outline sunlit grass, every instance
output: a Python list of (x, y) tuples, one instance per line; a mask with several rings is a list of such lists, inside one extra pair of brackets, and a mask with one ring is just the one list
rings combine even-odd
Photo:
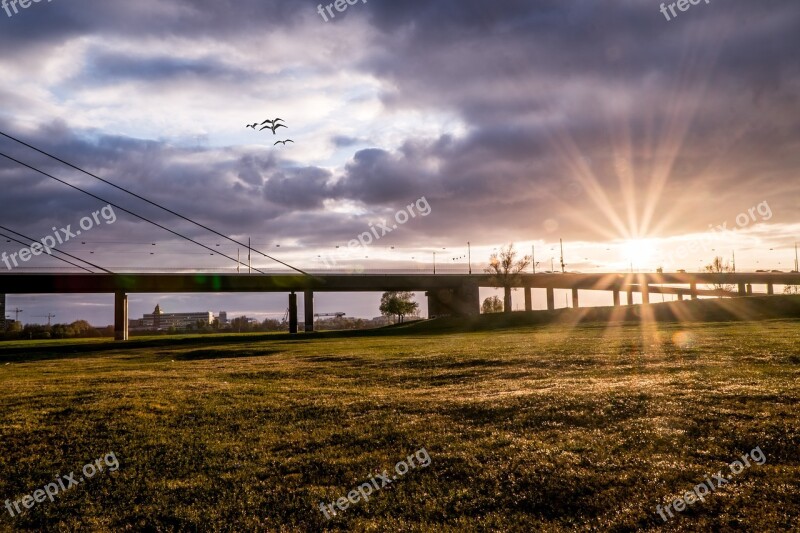
[[(39, 354), (0, 355), (0, 500), (15, 499), (109, 451), (115, 451), (121, 467), (20, 515), (0, 517), (0, 526), (7, 530), (316, 531), (321, 529), (368, 531), (444, 531), (633, 530), (661, 525), (654, 506), (668, 502), (757, 445), (767, 454), (767, 464), (747, 469), (733, 483), (675, 518), (668, 526), (689, 531), (732, 528), (766, 531), (799, 526), (800, 420), (796, 407), (800, 396), (800, 324), (794, 320), (753, 323), (626, 326), (577, 325), (568, 330), (546, 327), (489, 332), (285, 340), (215, 339), (216, 345), (174, 345), (116, 348), (86, 355), (59, 353), (44, 361)], [(385, 490), (326, 521), (317, 504), (332, 501), (424, 446), (433, 460), (429, 468), (412, 471)]]

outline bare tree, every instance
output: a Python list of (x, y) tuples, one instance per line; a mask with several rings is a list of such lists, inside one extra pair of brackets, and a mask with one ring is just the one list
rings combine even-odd
[(516, 260), (517, 251), (514, 248), (514, 244), (510, 243), (508, 246), (501, 248), (499, 254), (496, 252), (492, 254), (489, 261), (489, 265), (485, 270), (486, 273), (493, 274), (491, 281), (494, 286), (504, 288), (504, 312), (510, 313), (512, 309), (511, 302), (511, 295), (512, 285), (518, 283), (520, 276), (520, 272), (524, 271), (530, 264), (532, 259), (530, 255), (526, 255), (522, 259)]
[[(711, 264), (705, 266), (704, 270), (709, 273), (730, 273), (734, 272), (733, 268), (727, 260), (723, 262), (723, 258), (719, 256), (716, 256)], [(733, 284), (728, 284), (716, 283), (711, 286), (717, 290), (722, 290), (730, 292), (733, 292), (735, 288)]]

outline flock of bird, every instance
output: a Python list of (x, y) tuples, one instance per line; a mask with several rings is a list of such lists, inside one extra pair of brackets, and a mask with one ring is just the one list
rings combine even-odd
[[(274, 135), (275, 135), (278, 128), (283, 127), (289, 129), (285, 124), (280, 124), (277, 122), (284, 122), (283, 119), (277, 118), (271, 120), (269, 119), (264, 121), (260, 124), (256, 122), (256, 123), (246, 125), (247, 128), (251, 128), (255, 131), (258, 126), (263, 126), (257, 130), (262, 131), (266, 129), (271, 129)], [(295, 143), (290, 138), (285, 140), (275, 142), (273, 146), (279, 144), (283, 144), (285, 147), (287, 142)]]

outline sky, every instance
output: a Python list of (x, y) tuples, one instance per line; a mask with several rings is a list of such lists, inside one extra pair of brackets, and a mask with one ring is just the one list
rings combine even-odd
[[(492, 251), (513, 241), (521, 255), (533, 253), (539, 271), (560, 268), (559, 239), (563, 239), (567, 272), (700, 270), (717, 255), (736, 261), (737, 271), (793, 269), (795, 240), (800, 240), (800, 55), (800, 5), (794, 0), (701, 2), (682, 11), (650, 0), (379, 0), (340, 2), (343, 11), (302, 0), (136, 0), (54, 0), (0, 9), (0, 130), (151, 200), (293, 266), (306, 270), (359, 272), (410, 269), (431, 272), (436, 251), (437, 271), (463, 272), (482, 269)], [(203, 243), (217, 254), (117, 209), (59, 248), (112, 271), (236, 271), (237, 252), (245, 259), (247, 250), (1, 136), (0, 152), (101, 197), (94, 198), (0, 156), (0, 224), (37, 241), (90, 217), (110, 202)], [(131, 298), (131, 318), (150, 311), (159, 302), (165, 311), (219, 310), (259, 317), (284, 315), (286, 295), (136, 295)], [(47, 321), (33, 316), (55, 313), (57, 322), (85, 318), (100, 326), (113, 322), (111, 296), (9, 296), (8, 306), (24, 308), (23, 322)], [(318, 295), (317, 310), (366, 317), (378, 316), (379, 294)], [(80, 272), (43, 253), (2, 272)], [(381, 224), (380, 237), (345, 254), (349, 242)], [(254, 254), (250, 263), (258, 269), (287, 272), (281, 264)], [(280, 117), (287, 128), (258, 131), (245, 126)], [(1, 238), (0, 252), (17, 253), (23, 245)], [(580, 299), (582, 304), (605, 303), (605, 296)]]

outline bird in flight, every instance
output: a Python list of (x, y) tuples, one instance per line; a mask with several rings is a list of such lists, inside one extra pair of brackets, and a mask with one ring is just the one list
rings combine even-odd
[(252, 124), (247, 124), (246, 126), (247, 128), (251, 128), (255, 130), (255, 128), (258, 124), (259, 123), (254, 123), (251, 125)]
[(276, 129), (280, 127), (283, 127), (288, 129), (288, 127), (282, 124), (274, 124), (271, 126), (266, 126), (262, 127), (259, 131), (261, 131), (265, 129), (271, 129), (273, 132), (273, 134), (276, 134)]
[(294, 143), (294, 141), (290, 139), (289, 139), (282, 141), (278, 141), (274, 143), (274, 146), (278, 144), (282, 144), (285, 146), (287, 142), (291, 142)]
[(263, 125), (267, 123), (273, 124), (278, 121), (285, 122), (284, 120), (280, 118), (275, 118), (277, 119), (270, 120), (268, 119), (261, 123), (261, 125)]

